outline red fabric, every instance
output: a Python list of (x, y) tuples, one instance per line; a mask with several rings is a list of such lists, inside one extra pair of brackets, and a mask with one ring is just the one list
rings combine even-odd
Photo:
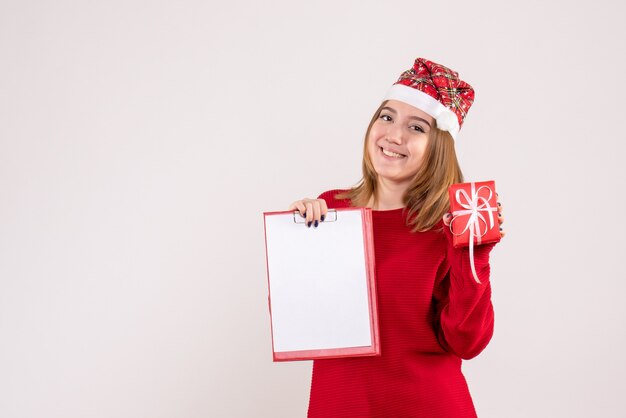
[(461, 128), (465, 118), (474, 101), (475, 93), (471, 85), (460, 79), (458, 73), (442, 65), (423, 58), (417, 58), (414, 63), (413, 67), (403, 72), (395, 84), (400, 84), (414, 88), (427, 94), (437, 100), (443, 105), (455, 113)]
[[(489, 253), (495, 244), (486, 244), (475, 248), (475, 265), (482, 284), (475, 283), (470, 270), (468, 248), (453, 248), (451, 234), (441, 223), (431, 231), (412, 234), (406, 224), (406, 211), (399, 209), (387, 211), (372, 211), (376, 268), (377, 297), (381, 346), (381, 356), (314, 360), (308, 414), (309, 418), (351, 417), (356, 418), (462, 418), (477, 417), (465, 379), (461, 371), (461, 359), (468, 359), (480, 354), (492, 337), (494, 320), (489, 277)], [(333, 196), (340, 190), (331, 190), (319, 196), (327, 201), (328, 208), (349, 207), (349, 200), (337, 201)]]

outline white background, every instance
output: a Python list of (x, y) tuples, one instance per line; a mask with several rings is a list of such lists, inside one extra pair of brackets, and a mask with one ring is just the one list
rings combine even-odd
[(476, 100), (459, 135), (457, 151), (467, 180), (495, 179), (503, 203), (507, 236), (491, 254), (496, 330), (492, 342), (479, 357), (463, 364), (479, 417), (623, 417), (626, 334), (624, 243), (624, 118), (625, 76), (623, 4), (617, 1), (547, 2), (287, 1), (15, 1), (0, 0), (0, 417), (304, 417), (307, 409), (311, 362), (272, 363), (261, 212), (285, 209), (294, 200), (337, 187), (349, 187), (359, 180), (363, 135), (370, 118), (390, 84), (420, 56), (451, 67), (476, 89)]

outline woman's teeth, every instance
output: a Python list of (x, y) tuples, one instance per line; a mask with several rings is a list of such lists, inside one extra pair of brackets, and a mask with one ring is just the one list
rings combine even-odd
[(400, 154), (385, 150), (384, 148), (381, 148), (383, 153), (388, 156), (398, 158), (404, 157), (402, 156), (404, 155)]

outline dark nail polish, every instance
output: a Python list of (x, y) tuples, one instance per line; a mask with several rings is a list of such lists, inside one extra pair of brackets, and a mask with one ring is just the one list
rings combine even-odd
[(317, 228), (319, 223), (317, 220), (316, 220), (314, 224), (314, 227)]
[(311, 221), (307, 223), (307, 227), (309, 227), (310, 228), (312, 224), (312, 221)]
[(306, 217), (306, 210), (302, 215), (302, 217)]
[(496, 203), (498, 204), (496, 205), (501, 206), (501, 203), (499, 202)]
[(502, 227), (499, 228), (501, 232), (503, 229)]
[(502, 215), (501, 212), (498, 212), (498, 216), (501, 216)]
[(325, 218), (325, 215), (322, 215), (321, 217), (321, 221), (324, 222)]

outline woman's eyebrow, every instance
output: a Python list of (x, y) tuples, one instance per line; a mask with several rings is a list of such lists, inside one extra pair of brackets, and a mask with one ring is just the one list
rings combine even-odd
[[(409, 119), (415, 119), (421, 121), (425, 123), (429, 126), (429, 128), (431, 127), (430, 123), (426, 120), (420, 117), (416, 116), (410, 116)], [(397, 114), (397, 111), (394, 109), (390, 107), (385, 106), (380, 110), (387, 110), (394, 114)]]

